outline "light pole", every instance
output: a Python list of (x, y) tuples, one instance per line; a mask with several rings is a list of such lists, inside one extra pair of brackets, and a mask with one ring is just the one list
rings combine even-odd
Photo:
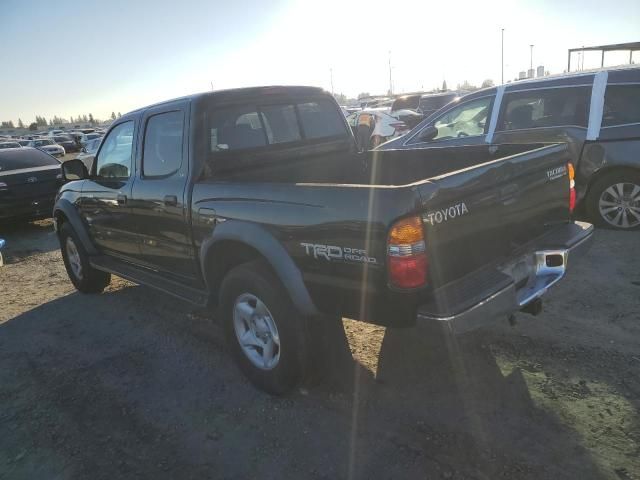
[(332, 68), (330, 68), (330, 72), (331, 90), (332, 96), (334, 95), (334, 91), (333, 78)]
[(505, 28), (502, 28), (501, 31), (501, 84), (504, 84), (504, 32)]
[(532, 44), (530, 44), (530, 70), (533, 70), (533, 49), (534, 45)]
[(389, 57), (388, 61), (389, 71), (389, 93), (392, 94), (393, 94), (392, 76), (391, 69), (391, 51), (389, 51)]

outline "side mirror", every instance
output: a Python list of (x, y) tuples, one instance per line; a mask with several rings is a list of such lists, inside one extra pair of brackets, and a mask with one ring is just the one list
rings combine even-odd
[(72, 159), (74, 160), (69, 160), (63, 163), (62, 166), (63, 175), (66, 181), (80, 180), (88, 178), (89, 174), (85, 165), (82, 161), (77, 159)]
[(427, 142), (432, 140), (436, 137), (438, 133), (438, 129), (434, 126), (429, 126), (420, 132), (419, 137), (418, 135), (419, 140)]

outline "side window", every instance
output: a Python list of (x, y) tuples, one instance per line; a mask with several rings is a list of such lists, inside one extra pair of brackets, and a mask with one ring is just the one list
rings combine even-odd
[(565, 126), (574, 126), (587, 127), (590, 102), (591, 87), (567, 87), (551, 89), (541, 89), (523, 92), (508, 93), (504, 95), (502, 112), (497, 129), (507, 131), (534, 128)]
[(183, 148), (183, 122), (184, 116), (181, 110), (153, 115), (147, 120), (144, 140), (142, 168), (144, 177), (155, 177), (166, 176), (177, 172), (182, 164)]
[(297, 105), (301, 123), (305, 138), (310, 139), (324, 138), (345, 135), (343, 115), (336, 107), (334, 103), (328, 100), (319, 100), (311, 102), (303, 103)]
[(437, 134), (432, 140), (436, 140), (483, 135), (487, 124), (487, 119), (492, 101), (494, 97), (484, 97), (464, 103), (450, 110), (436, 120), (433, 125), (437, 130)]
[(114, 127), (105, 138), (96, 160), (96, 168), (97, 176), (102, 178), (117, 179), (128, 179), (131, 173), (132, 157), (132, 148), (134, 125), (134, 121), (128, 121)]
[(635, 123), (640, 123), (640, 84), (634, 85), (608, 85), (605, 92), (604, 109), (603, 113), (602, 126), (611, 126)]

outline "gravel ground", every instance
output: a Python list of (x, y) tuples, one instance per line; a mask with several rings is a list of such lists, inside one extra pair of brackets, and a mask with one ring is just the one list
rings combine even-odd
[(640, 234), (599, 231), (589, 256), (573, 266), (567, 278), (546, 297), (545, 312), (535, 318), (520, 313), (515, 328), (505, 323), (456, 338), (417, 329), (389, 330), (344, 319), (346, 340), (335, 344), (325, 375), (284, 398), (268, 397), (247, 383), (226, 355), (219, 331), (209, 317), (172, 298), (116, 278), (105, 293), (89, 297), (75, 292), (67, 278), (49, 221), (1, 230), (8, 243), (0, 279), (0, 479), (227, 478), (402, 479), (640, 479)]

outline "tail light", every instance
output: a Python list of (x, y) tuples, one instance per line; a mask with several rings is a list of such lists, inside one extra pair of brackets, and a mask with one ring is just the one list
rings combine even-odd
[(575, 170), (573, 164), (568, 162), (567, 166), (569, 178), (570, 191), (569, 200), (569, 210), (572, 214), (576, 205), (575, 177)]
[(392, 226), (388, 239), (388, 271), (390, 284), (395, 287), (404, 289), (419, 288), (427, 283), (428, 266), (422, 221), (418, 216), (407, 218), (399, 221)]

